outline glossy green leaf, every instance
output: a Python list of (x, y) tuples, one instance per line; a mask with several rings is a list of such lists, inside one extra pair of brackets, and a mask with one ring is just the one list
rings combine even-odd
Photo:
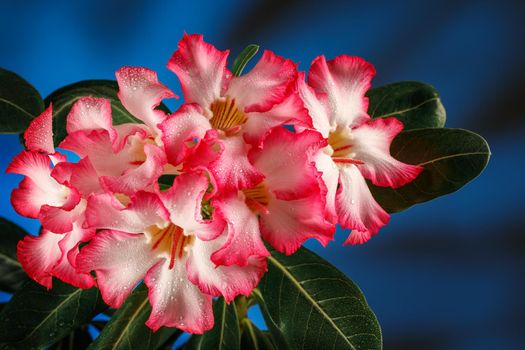
[(259, 306), (264, 317), (265, 323), (269, 330), (269, 334), (271, 334), (271, 338), (277, 349), (282, 350), (291, 350), (292, 348), (288, 343), (283, 333), (283, 331), (273, 318), (272, 314), (269, 312), (268, 307), (264, 298), (259, 288), (255, 288), (252, 292), (252, 296), (256, 299)]
[(98, 289), (94, 288), (85, 290), (75, 288), (54, 278), (52, 290), (48, 291), (43, 287), (30, 280), (18, 290), (0, 314), (0, 349), (39, 349), (55, 343), (68, 335), (74, 330), (87, 323), (97, 314), (103, 311), (106, 307), (102, 300)]
[(470, 131), (459, 129), (420, 129), (403, 132), (392, 141), (391, 154), (397, 159), (405, 163), (422, 165), (425, 169), (414, 181), (396, 189), (369, 185), (376, 201), (387, 211), (391, 213), (402, 211), (415, 204), (428, 201), (437, 197), (456, 191), (479, 175), (487, 165), (490, 157), (490, 150), (486, 141), (480, 136)]
[(233, 67), (232, 70), (232, 74), (235, 76), (240, 76), (248, 63), (251, 59), (255, 56), (259, 49), (259, 45), (251, 44), (246, 47), (237, 57), (234, 61)]
[(272, 254), (268, 259), (268, 270), (258, 286), (260, 293), (263, 314), (267, 323), (274, 323), (281, 331), (284, 338), (291, 349), (381, 349), (382, 345), (381, 331), (377, 320), (360, 290), (352, 281), (336, 268), (306, 248), (301, 248), (291, 256), (286, 256), (271, 249)]
[[(98, 97), (109, 99), (111, 103), (113, 123), (115, 125), (127, 123), (142, 123), (127, 111), (118, 98), (117, 94), (119, 89), (116, 81), (106, 80), (86, 80), (69, 85), (55, 91), (45, 99), (46, 105), (53, 103), (53, 114), (54, 118), (53, 122), (54, 142), (56, 145), (66, 137), (66, 122), (67, 116), (72, 106), (79, 98), (87, 96)], [(158, 108), (169, 113), (169, 109), (162, 103)]]
[(273, 344), (271, 336), (268, 332), (261, 331), (258, 327), (254, 325), (252, 321), (248, 319), (243, 319), (241, 324), (243, 328), (241, 338), (241, 349), (266, 350), (277, 350), (278, 348)]
[(145, 324), (149, 317), (151, 310), (148, 297), (148, 290), (145, 284), (141, 284), (133, 292), (124, 303), (114, 314), (95, 341), (88, 349), (157, 349), (167, 338), (176, 333), (181, 333), (178, 329), (163, 327), (154, 333)]
[(369, 105), (368, 112), (372, 118), (383, 118), (393, 116), (402, 121), (405, 127), (404, 130), (424, 128), (439, 128), (444, 127), (446, 119), (446, 113), (437, 91), (430, 85), (418, 82), (409, 81), (403, 82), (395, 83), (375, 88), (369, 90), (367, 94), (369, 98)]
[(240, 335), (239, 322), (236, 308), (235, 301), (230, 302), (229, 306), (225, 301), (223, 297), (214, 302), (213, 309), (215, 323), (213, 328), (202, 335), (192, 336), (193, 339), (185, 346), (185, 349), (200, 350), (212, 349), (221, 350), (238, 350), (240, 347)]
[(29, 279), (17, 259), (16, 252), (17, 243), (27, 234), (21, 227), (3, 218), (0, 218), (0, 290), (12, 293), (21, 287)]
[(44, 109), (44, 103), (40, 95), (35, 88), (22, 78), (16, 74), (7, 70), (0, 68), (0, 133), (16, 133), (24, 131), (27, 127), (32, 119), (40, 114)]

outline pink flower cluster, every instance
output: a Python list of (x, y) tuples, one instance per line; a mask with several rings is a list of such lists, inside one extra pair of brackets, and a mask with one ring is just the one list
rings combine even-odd
[[(399, 162), (388, 153), (391, 141), (404, 127), (396, 118), (371, 119), (367, 113), (368, 99), (364, 96), (376, 71), (371, 65), (358, 57), (340, 56), (328, 62), (323, 55), (314, 60), (308, 74), (308, 83), (293, 62), (266, 51), (252, 70), (243, 76), (233, 76), (227, 67), (228, 51), (220, 51), (197, 35), (185, 35), (167, 65), (180, 79), (185, 102), (176, 112), (168, 114), (156, 108), (163, 99), (177, 96), (158, 81), (156, 73), (146, 68), (124, 67), (116, 73), (120, 100), (129, 113), (142, 122), (113, 125), (110, 100), (85, 96), (75, 103), (67, 118), (67, 136), (58, 147), (78, 154), (80, 161), (71, 163), (53, 147), (51, 106), (33, 121), (24, 135), (27, 148), (13, 160), (7, 171), (25, 176), (18, 189), (13, 191), (12, 204), (19, 214), (42, 221), (43, 230), (39, 236), (28, 236), (18, 244), (18, 257), (26, 272), (41, 285), (51, 288), (53, 276), (80, 288), (99, 287), (104, 301), (113, 308), (119, 308), (135, 286), (143, 280), (148, 287), (152, 311), (147, 325), (154, 330), (162, 326), (176, 327), (192, 333), (201, 333), (213, 327), (212, 301), (214, 296), (222, 296), (229, 302), (238, 295), (249, 295), (266, 270), (266, 258), (269, 254), (263, 239), (279, 251), (292, 255), (308, 238), (315, 238), (325, 246), (333, 237), (336, 223), (352, 230), (346, 242), (350, 244), (363, 243), (388, 222), (389, 215), (374, 201), (365, 179), (379, 186), (399, 187), (416, 178), (422, 168)], [(174, 175), (173, 185), (166, 188), (158, 184), (159, 176)]]

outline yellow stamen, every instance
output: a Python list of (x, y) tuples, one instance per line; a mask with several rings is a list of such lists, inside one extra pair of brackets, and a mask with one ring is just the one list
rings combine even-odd
[(235, 100), (227, 96), (226, 99), (221, 99), (216, 101), (212, 103), (210, 108), (213, 114), (212, 118), (210, 120), (211, 125), (215, 128), (226, 132), (227, 133), (231, 133), (232, 130), (238, 131), (240, 125), (246, 122), (247, 119), (243, 111), (241, 111), (235, 102)]
[(259, 184), (252, 188), (242, 190), (245, 197), (245, 203), (254, 213), (258, 213), (262, 212), (266, 214), (268, 205), (270, 200), (270, 196), (268, 188), (264, 182), (260, 182)]

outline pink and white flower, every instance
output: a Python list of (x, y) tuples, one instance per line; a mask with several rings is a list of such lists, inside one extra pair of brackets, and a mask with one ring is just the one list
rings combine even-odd
[(110, 194), (93, 195), (89, 200), (86, 215), (89, 226), (108, 229), (99, 233), (81, 252), (77, 259), (77, 265), (81, 272), (95, 271), (103, 298), (108, 305), (118, 308), (139, 282), (144, 279), (149, 289), (149, 298), (153, 309), (147, 324), (153, 331), (162, 326), (176, 327), (192, 333), (201, 333), (213, 327), (212, 296), (224, 296), (228, 302), (239, 294), (249, 295), (267, 269), (264, 257), (252, 256), (245, 266), (215, 266), (209, 257), (223, 245), (227, 235), (223, 233), (225, 223), (219, 210), (214, 211), (211, 219), (205, 221), (201, 212), (201, 204), (206, 195), (209, 184), (207, 176), (200, 172), (179, 174), (172, 187), (159, 195), (140, 191), (133, 196), (126, 207)]
[(119, 96), (123, 104), (134, 116), (146, 124), (129, 123), (118, 125), (113, 125), (110, 101), (102, 98), (85, 97), (78, 100), (72, 108), (67, 120), (67, 126), (68, 136), (61, 142), (60, 147), (71, 151), (83, 158), (88, 158), (103, 190), (130, 195), (137, 191), (156, 186), (157, 179), (163, 173), (166, 159), (156, 124), (166, 118), (166, 113), (155, 109), (163, 97), (176, 97), (172, 92), (158, 82), (155, 72), (143, 68), (123, 67), (117, 73), (117, 80), (121, 88)]
[(326, 188), (322, 180), (320, 172), (316, 169), (313, 157), (327, 143), (320, 134), (311, 130), (306, 130), (301, 133), (294, 133), (278, 126), (269, 132), (259, 146), (250, 150), (249, 157), (252, 164), (264, 175), (264, 179), (254, 186), (238, 191), (233, 191), (217, 200), (229, 227), (228, 239), (225, 245), (210, 257), (216, 264), (233, 265), (231, 264), (245, 265), (250, 255), (268, 256), (260, 235), (276, 249), (287, 254), (293, 254), (308, 238), (315, 238), (325, 245), (333, 238), (335, 227), (325, 216), (326, 197)]
[(422, 170), (420, 166), (405, 164), (390, 156), (390, 145), (395, 136), (403, 130), (403, 124), (394, 117), (371, 119), (367, 112), (368, 106), (368, 99), (365, 95), (371, 84), (371, 80), (375, 74), (373, 66), (360, 58), (342, 55), (328, 62), (323, 55), (318, 57), (312, 62), (308, 76), (308, 85), (304, 81), (304, 75), (299, 81), (299, 92), (312, 118), (314, 127), (328, 140), (328, 146), (319, 153), (316, 161), (318, 169), (323, 173), (323, 178), (328, 189), (327, 196), (328, 211), (339, 220), (342, 227), (353, 229), (345, 244), (360, 244), (366, 242), (389, 220), (389, 216), (374, 199), (365, 180), (369, 180), (375, 185), (397, 188), (415, 179)]
[(163, 132), (169, 162), (176, 165), (180, 162), (179, 155), (175, 150), (181, 148), (181, 143), (203, 138), (209, 130), (214, 129), (209, 137), (218, 139), (220, 157), (210, 162), (207, 167), (215, 178), (221, 191), (228, 191), (252, 187), (261, 181), (264, 176), (247, 160), (247, 153), (251, 145), (257, 145), (271, 128), (285, 124), (295, 124), (307, 127), (311, 125), (311, 121), (295, 89), (297, 74), (296, 65), (291, 61), (282, 58), (266, 50), (262, 57), (251, 71), (241, 77), (233, 76), (227, 67), (227, 59), (229, 51), (220, 51), (210, 44), (203, 41), (202, 35), (185, 35), (169, 62), (168, 66), (179, 78), (186, 103), (194, 105), (186, 107), (164, 122), (160, 127)]

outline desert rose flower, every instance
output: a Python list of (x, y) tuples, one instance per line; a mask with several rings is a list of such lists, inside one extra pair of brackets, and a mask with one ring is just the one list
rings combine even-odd
[(103, 298), (108, 305), (118, 308), (139, 282), (143, 279), (148, 287), (152, 311), (147, 325), (155, 331), (162, 326), (176, 327), (191, 333), (201, 333), (213, 327), (212, 296), (224, 296), (229, 303), (238, 294), (249, 295), (267, 269), (264, 257), (252, 256), (245, 266), (216, 266), (209, 257), (223, 245), (226, 238), (224, 231), (225, 223), (219, 210), (214, 210), (211, 219), (204, 219), (201, 212), (201, 204), (207, 195), (210, 180), (202, 171), (178, 175), (169, 191), (158, 194), (140, 191), (133, 196), (126, 207), (109, 193), (94, 195), (89, 199), (86, 217), (90, 226), (108, 229), (98, 233), (90, 243), (83, 248), (77, 259), (77, 267), (84, 272), (95, 271)]
[[(227, 67), (227, 59), (229, 51), (220, 51), (210, 44), (203, 41), (202, 35), (185, 35), (169, 62), (168, 66), (179, 78), (186, 103), (198, 105), (186, 107), (180, 115), (175, 115), (160, 126), (164, 133), (164, 141), (167, 147), (167, 156), (170, 163), (177, 164), (179, 160), (174, 145), (180, 144), (180, 135), (191, 136), (202, 139), (210, 129), (214, 129), (210, 137), (217, 137), (220, 145), (220, 157), (208, 165), (218, 184), (219, 190), (226, 191), (253, 187), (262, 180), (263, 176), (247, 159), (247, 153), (251, 145), (257, 145), (272, 127), (285, 124), (298, 124), (306, 127), (311, 126), (311, 121), (295, 89), (297, 74), (296, 66), (293, 62), (266, 51), (252, 70), (243, 76), (233, 76)], [(181, 133), (180, 129), (184, 119), (192, 121), (192, 126)]]
[(71, 151), (79, 155), (82, 159), (87, 158), (98, 176), (94, 178), (100, 182), (101, 188), (106, 191), (131, 195), (137, 191), (146, 189), (156, 185), (158, 177), (165, 172), (166, 159), (156, 124), (167, 117), (165, 113), (155, 109), (163, 98), (175, 96), (172, 92), (158, 82), (156, 73), (145, 68), (123, 67), (116, 73), (120, 89), (119, 96), (124, 106), (138, 119), (145, 124), (131, 123), (113, 125), (110, 101), (102, 98), (85, 97), (76, 102), (67, 118), (67, 137), (61, 142), (60, 147)]
[(316, 162), (328, 189), (327, 198), (328, 209), (339, 221), (342, 227), (353, 229), (345, 243), (350, 244), (359, 244), (365, 242), (389, 221), (389, 216), (374, 199), (364, 179), (370, 180), (374, 185), (396, 188), (414, 180), (422, 170), (420, 166), (405, 164), (390, 156), (390, 145), (395, 136), (403, 130), (403, 124), (394, 117), (371, 119), (367, 112), (368, 106), (368, 99), (365, 95), (371, 84), (371, 80), (375, 74), (373, 66), (360, 58), (342, 55), (328, 62), (323, 55), (313, 61), (308, 74), (308, 85), (304, 80), (304, 75), (298, 81), (300, 94), (312, 118), (314, 127), (328, 140), (328, 146), (319, 154)]
[(252, 187), (239, 190), (217, 191), (213, 197), (214, 205), (219, 208), (227, 224), (224, 244), (211, 254), (210, 258), (217, 266), (247, 266), (252, 257), (264, 257), (270, 255), (261, 238), (266, 240), (278, 250), (287, 254), (293, 254), (308, 238), (315, 238), (325, 245), (334, 237), (335, 225), (328, 220), (326, 213), (326, 187), (323, 182), (320, 172), (316, 169), (313, 156), (322, 148), (326, 146), (326, 142), (318, 132), (311, 130), (306, 130), (300, 133), (291, 132), (282, 127), (275, 127), (269, 132), (258, 146), (251, 149), (248, 154), (248, 159), (264, 176), (263, 180)]
[[(326, 188), (322, 180), (320, 172), (316, 169), (313, 156), (327, 143), (318, 132), (307, 130), (300, 133), (293, 133), (282, 127), (275, 127), (268, 133), (259, 146), (250, 150), (249, 159), (260, 172), (264, 175), (264, 179), (255, 186), (235, 192), (220, 200), (223, 204), (222, 211), (227, 220), (241, 212), (246, 213), (245, 222), (233, 226), (232, 231), (239, 230), (235, 226), (245, 227), (247, 232), (257, 232), (253, 235), (259, 234), (276, 249), (287, 254), (293, 254), (308, 238), (315, 238), (325, 245), (333, 238), (335, 228), (326, 218)], [(241, 250), (225, 246), (211, 257), (217, 263), (242, 263), (245, 258), (241, 254), (248, 254), (247, 250)], [(257, 248), (257, 240), (253, 239), (253, 254), (260, 253), (265, 248), (262, 244)], [(235, 245), (235, 239), (231, 238), (231, 244)], [(233, 259), (236, 250), (237, 258)], [(245, 236), (238, 239), (246, 239)]]

